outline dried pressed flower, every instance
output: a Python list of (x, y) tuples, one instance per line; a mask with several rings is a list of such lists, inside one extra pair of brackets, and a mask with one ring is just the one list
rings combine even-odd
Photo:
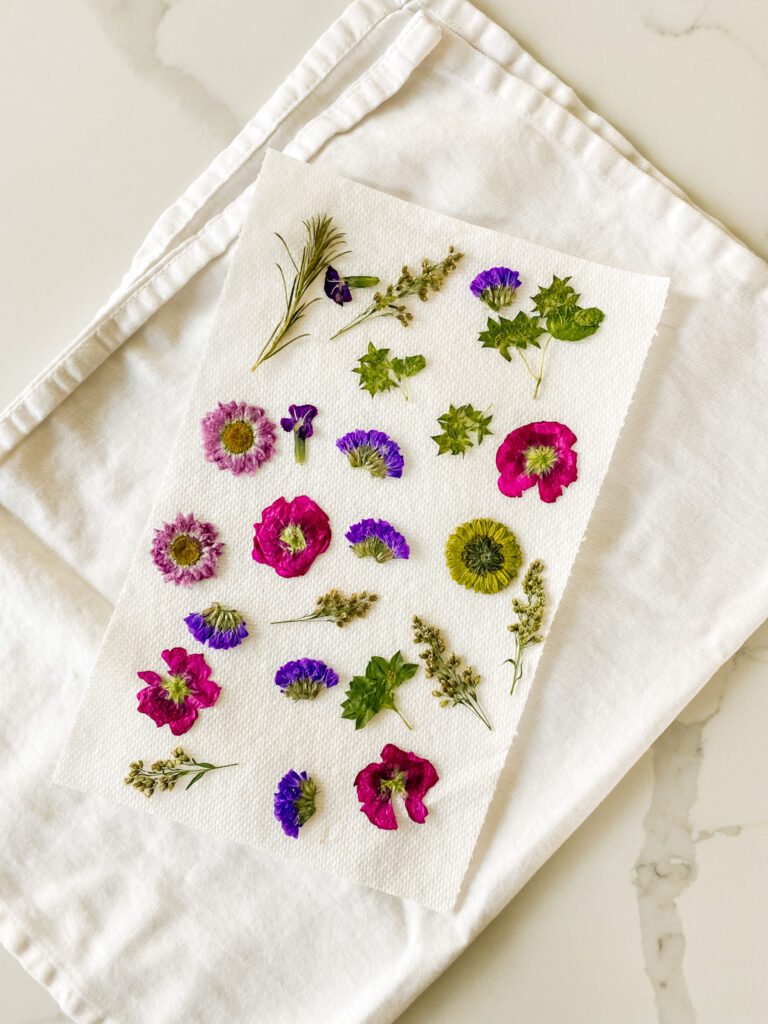
[(402, 796), (407, 814), (411, 820), (418, 824), (423, 824), (429, 812), (423, 801), (427, 793), (439, 780), (437, 772), (430, 761), (411, 752), (406, 752), (390, 742), (381, 750), (381, 762), (370, 763), (357, 774), (354, 782), (361, 805), (360, 809), (377, 828), (384, 830), (396, 830), (398, 825), (394, 807), (394, 796)]
[(269, 624), (284, 624), (317, 620), (331, 622), (340, 628), (357, 618), (365, 617), (371, 606), (378, 600), (378, 595), (363, 591), (346, 595), (338, 589), (334, 588), (317, 598), (315, 610), (305, 615), (296, 618), (274, 621)]
[(486, 594), (496, 593), (507, 587), (517, 575), (522, 563), (522, 553), (515, 534), (503, 524), (487, 518), (478, 518), (458, 526), (448, 539), (446, 546), (446, 561), (450, 574), (455, 581), (469, 589)]
[(439, 686), (431, 692), (440, 702), (440, 707), (463, 706), (468, 708), (491, 730), (491, 725), (478, 702), (476, 692), (482, 678), (471, 666), (461, 669), (462, 659), (454, 653), (447, 654), (442, 633), (439, 629), (426, 623), (416, 615), (412, 619), (414, 643), (427, 647), (419, 655), (424, 662), (427, 678), (436, 680)]
[(331, 538), (331, 529), (327, 514), (311, 499), (305, 495), (289, 501), (282, 497), (263, 510), (261, 521), (254, 524), (254, 542), (252, 556), (255, 561), (272, 567), (279, 576), (287, 578), (301, 576), (307, 572), (317, 557), (328, 549)]
[(315, 699), (323, 688), (327, 689), (337, 685), (339, 681), (338, 675), (322, 661), (305, 658), (287, 662), (278, 669), (275, 676), (275, 685), (281, 689), (285, 696), (294, 701), (302, 700)]
[(162, 675), (150, 670), (137, 672), (138, 677), (147, 684), (137, 695), (139, 712), (151, 718), (159, 728), (167, 724), (174, 735), (181, 735), (187, 732), (197, 719), (199, 710), (213, 706), (219, 697), (220, 687), (211, 678), (211, 669), (201, 654), (189, 654), (184, 648), (176, 647), (162, 652), (161, 656), (167, 666), (167, 674)]
[(519, 620), (508, 627), (509, 631), (515, 634), (515, 653), (513, 658), (507, 660), (515, 668), (510, 693), (514, 693), (515, 688), (522, 676), (523, 660), (523, 653), (529, 645), (541, 643), (544, 638), (540, 632), (543, 622), (546, 600), (543, 578), (544, 565), (540, 560), (533, 560), (526, 571), (521, 586), (525, 601), (513, 598), (513, 611)]
[(470, 284), (471, 293), (479, 298), (493, 310), (497, 312), (509, 306), (514, 302), (517, 290), (521, 284), (519, 272), (506, 267), (493, 267), (478, 274)]
[(151, 550), (153, 562), (166, 580), (177, 585), (189, 585), (215, 575), (216, 565), (224, 545), (216, 542), (217, 531), (211, 523), (198, 520), (192, 515), (179, 514), (172, 523), (164, 523), (162, 528), (156, 529)]
[(187, 776), (192, 776), (185, 787), (186, 791), (209, 772), (237, 765), (234, 763), (221, 765), (199, 762), (186, 753), (182, 747), (173, 749), (170, 759), (154, 761), (147, 769), (143, 760), (132, 761), (124, 782), (141, 792), (147, 797), (151, 797), (156, 790), (169, 791), (174, 789), (178, 781)]
[(408, 559), (410, 554), (409, 545), (403, 536), (389, 523), (383, 520), (376, 520), (368, 518), (352, 525), (345, 535), (350, 544), (351, 550), (359, 557), (370, 557), (380, 563), (395, 559)]
[(509, 433), (499, 447), (496, 458), (496, 464), (500, 474), (498, 485), (501, 492), (510, 497), (520, 497), (527, 489), (538, 485), (539, 498), (546, 503), (553, 503), (560, 497), (564, 489), (577, 479), (577, 462), (578, 456), (572, 447), (578, 438), (566, 425), (557, 422), (541, 421), (524, 425)]
[(275, 426), (267, 417), (263, 408), (242, 402), (231, 401), (227, 403), (219, 403), (218, 408), (206, 414), (201, 423), (202, 427), (204, 449), (207, 460), (236, 475), (255, 473), (274, 454), (276, 433)]
[(190, 613), (184, 620), (192, 636), (200, 642), (216, 649), (229, 649), (239, 645), (248, 635), (244, 618), (235, 610), (215, 602), (200, 613)]
[(281, 779), (274, 797), (274, 814), (286, 835), (298, 839), (299, 831), (303, 826), (316, 812), (316, 802), (317, 786), (306, 771), (298, 772), (290, 769)]
[(398, 444), (382, 431), (358, 429), (348, 433), (336, 441), (337, 448), (348, 457), (350, 465), (354, 468), (365, 468), (374, 478), (401, 478), (403, 469), (404, 461)]

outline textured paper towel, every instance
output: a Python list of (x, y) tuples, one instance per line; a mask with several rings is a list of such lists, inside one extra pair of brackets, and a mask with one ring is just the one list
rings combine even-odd
[[(602, 266), (429, 212), (273, 152), (264, 164), (169, 468), (59, 766), (56, 781), (277, 853), (446, 912), (453, 906), (529, 689), (541, 647), (529, 648), (523, 682), (510, 698), (511, 602), (520, 581), (493, 597), (468, 592), (451, 581), (444, 563), (444, 542), (456, 525), (479, 515), (501, 520), (517, 533), (527, 562), (536, 557), (545, 562), (549, 606), (547, 631), (564, 588), (664, 303), (668, 280)], [(282, 256), (276, 230), (298, 251), (304, 218), (328, 212), (345, 232), (353, 254), (343, 259), (343, 270), (394, 279), (404, 261), (417, 268), (423, 255), (439, 261), (452, 243), (466, 255), (441, 292), (414, 308), (416, 318), (406, 331), (394, 319), (371, 322), (334, 342), (328, 338), (366, 302), (366, 292), (344, 310), (323, 298), (307, 315), (310, 334), (252, 374), (248, 370), (280, 312), (281, 288), (273, 262)], [(179, 741), (136, 712), (137, 670), (163, 668), (159, 653), (168, 646), (199, 650), (182, 618), (215, 600), (237, 607), (247, 618), (252, 636), (232, 652), (204, 651), (223, 693), (180, 741), (197, 759), (240, 766), (205, 778), (193, 791), (158, 794), (149, 802), (121, 782), (129, 760), (164, 757)], [(542, 393), (535, 403), (524, 367), (481, 348), (476, 338), (489, 312), (467, 289), (477, 271), (498, 263), (519, 269), (523, 280), (515, 308), (530, 309), (529, 296), (554, 275), (571, 275), (584, 305), (598, 305), (607, 315), (599, 332), (583, 343), (551, 345)], [(383, 711), (361, 732), (339, 715), (345, 684), (374, 654), (416, 656), (408, 625), (414, 612), (444, 630), (448, 645), (483, 675), (478, 696), (495, 729), (491, 733), (465, 708), (441, 709), (422, 671), (398, 691), (398, 704), (415, 729), (410, 733), (394, 713)], [(199, 421), (218, 401), (259, 403), (276, 422), (291, 403), (313, 402), (320, 410), (305, 466), (293, 463), (291, 436), (279, 433), (277, 455), (253, 477), (235, 477), (203, 459)], [(509, 430), (535, 419), (559, 419), (578, 435), (579, 478), (553, 506), (541, 503), (535, 490), (510, 500), (496, 489), (495, 448)], [(398, 832), (380, 832), (360, 813), (352, 779), (389, 741), (431, 759), (442, 778), (428, 796), (429, 818), (418, 827), (401, 812)], [(305, 577), (285, 580), (251, 559), (252, 524), (274, 499), (309, 493), (329, 515), (335, 539)], [(216, 525), (226, 546), (215, 578), (184, 589), (164, 582), (148, 555), (154, 528), (188, 511)], [(410, 382), (408, 403), (396, 392), (370, 399), (350, 372), (370, 340), (400, 355), (423, 353), (428, 368)], [(403, 479), (378, 480), (351, 468), (333, 441), (354, 428), (382, 429), (399, 442), (405, 459)], [(452, 403), (492, 408), (494, 436), (462, 458), (435, 455), (436, 419)], [(308, 770), (320, 787), (317, 813), (295, 842), (283, 835), (272, 814), (272, 795), (278, 780), (289, 769)], [(368, 617), (341, 630), (323, 622), (270, 627), (269, 620), (305, 614), (328, 587), (375, 590), (381, 598)], [(411, 542), (411, 560), (383, 565), (353, 557), (343, 536), (348, 525), (368, 516), (389, 519)], [(277, 666), (301, 656), (324, 660), (340, 673), (341, 685), (311, 702), (289, 703), (272, 683)]]

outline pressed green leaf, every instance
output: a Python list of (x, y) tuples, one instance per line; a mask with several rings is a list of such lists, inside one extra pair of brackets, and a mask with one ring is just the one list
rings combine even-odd
[(558, 340), (573, 342), (583, 340), (596, 332), (604, 319), (604, 313), (596, 307), (584, 309), (576, 307), (567, 311), (552, 314), (547, 319), (547, 328), (552, 337)]
[(197, 782), (202, 778), (205, 773), (206, 772), (202, 771), (195, 775), (189, 782), (185, 788), (187, 790), (193, 786)]
[(413, 376), (426, 367), (426, 359), (420, 355), (408, 356), (404, 358), (389, 358), (389, 348), (378, 349), (370, 342), (367, 353), (358, 360), (358, 366), (352, 371), (360, 377), (360, 388), (373, 396), (400, 387), (400, 380)]
[(432, 438), (438, 446), (438, 455), (444, 454), (463, 455), (476, 443), (481, 444), (484, 438), (492, 433), (489, 427), (493, 417), (473, 408), (471, 404), (458, 407), (451, 405), (448, 412), (438, 418), (438, 424), (444, 429), (441, 434), (433, 435)]
[(551, 314), (566, 309), (575, 307), (580, 296), (568, 282), (571, 280), (570, 276), (561, 279), (554, 275), (552, 283), (548, 288), (540, 287), (539, 291), (532, 299), (534, 305), (540, 316), (547, 317)]
[(497, 349), (507, 361), (511, 360), (510, 346), (523, 349), (529, 346), (540, 347), (538, 339), (546, 330), (540, 326), (538, 315), (528, 315), (520, 311), (512, 321), (500, 316), (497, 320), (489, 317), (486, 330), (480, 333), (479, 338), (483, 347)]
[(401, 359), (396, 357), (391, 360), (391, 367), (396, 377), (400, 379), (412, 377), (422, 370), (426, 367), (426, 361), (424, 356), (420, 355), (412, 355)]
[(411, 678), (418, 670), (418, 664), (405, 663), (401, 653), (397, 652), (390, 660), (375, 655), (370, 659), (364, 676), (355, 676), (351, 680), (342, 703), (342, 718), (355, 721), (356, 729), (361, 729), (382, 709), (391, 709), (400, 714), (395, 701), (395, 693), (398, 687)]

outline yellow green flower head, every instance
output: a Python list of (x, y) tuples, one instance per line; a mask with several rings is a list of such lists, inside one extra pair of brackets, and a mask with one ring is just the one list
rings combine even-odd
[(478, 518), (460, 525), (449, 537), (446, 546), (446, 562), (452, 578), (458, 583), (469, 589), (486, 594), (496, 593), (506, 588), (517, 575), (522, 563), (522, 551), (514, 533), (503, 524), (487, 518)]

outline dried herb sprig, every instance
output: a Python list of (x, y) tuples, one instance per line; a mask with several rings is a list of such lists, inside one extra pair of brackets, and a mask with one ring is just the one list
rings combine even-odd
[(370, 319), (380, 317), (394, 317), (404, 326), (408, 326), (413, 317), (405, 300), (415, 295), (423, 302), (428, 301), (430, 293), (440, 291), (447, 277), (455, 270), (463, 255), (450, 246), (446, 258), (436, 264), (425, 258), (422, 261), (420, 274), (413, 275), (407, 266), (403, 266), (401, 274), (394, 285), (389, 284), (384, 292), (376, 292), (370, 305), (344, 327), (332, 336), (332, 340), (337, 338)]
[(276, 620), (270, 624), (283, 624), (316, 620), (321, 621), (329, 621), (342, 628), (354, 619), (364, 617), (372, 606), (378, 599), (378, 595), (364, 591), (353, 593), (348, 596), (334, 588), (318, 598), (314, 611), (304, 616), (285, 620)]
[(180, 779), (186, 776), (193, 776), (184, 788), (188, 790), (208, 772), (237, 765), (234, 763), (220, 766), (197, 761), (185, 752), (182, 747), (173, 749), (170, 759), (154, 761), (147, 770), (144, 766), (144, 760), (138, 760), (131, 763), (124, 782), (140, 791), (147, 797), (151, 797), (156, 790), (172, 790)]
[(441, 630), (426, 623), (417, 616), (412, 619), (414, 643), (426, 646), (426, 650), (422, 651), (419, 656), (425, 663), (425, 671), (428, 678), (437, 680), (440, 686), (431, 692), (435, 697), (439, 698), (441, 707), (462, 705), (472, 710), (489, 730), (493, 727), (478, 703), (476, 691), (481, 679), (478, 673), (470, 666), (461, 669), (462, 659), (454, 653), (447, 654)]
[(515, 688), (522, 676), (523, 654), (527, 646), (540, 643), (545, 639), (540, 633), (546, 604), (546, 597), (543, 579), (544, 563), (535, 559), (529, 566), (522, 581), (521, 588), (526, 600), (512, 599), (513, 610), (519, 621), (508, 626), (509, 631), (515, 634), (515, 655), (506, 662), (513, 665), (514, 673), (510, 694), (514, 693)]
[(283, 287), (285, 303), (285, 313), (274, 329), (262, 348), (251, 370), (256, 370), (261, 364), (300, 338), (307, 337), (307, 333), (296, 335), (292, 333), (309, 308), (319, 298), (305, 299), (306, 291), (331, 262), (350, 251), (341, 249), (345, 242), (345, 235), (333, 225), (332, 217), (324, 214), (303, 222), (306, 236), (299, 263), (294, 258), (284, 238), (276, 233), (287, 254), (294, 271), (293, 277), (289, 288), (285, 273), (280, 263), (276, 263)]

